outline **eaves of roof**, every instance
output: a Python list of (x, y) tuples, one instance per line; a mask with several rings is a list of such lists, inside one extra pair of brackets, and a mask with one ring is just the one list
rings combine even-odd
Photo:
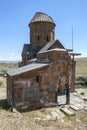
[(7, 74), (10, 76), (14, 76), (17, 75), (30, 71), (44, 67), (50, 65), (47, 63), (34, 63), (21, 67), (19, 67), (19, 68), (8, 71), (7, 70)]

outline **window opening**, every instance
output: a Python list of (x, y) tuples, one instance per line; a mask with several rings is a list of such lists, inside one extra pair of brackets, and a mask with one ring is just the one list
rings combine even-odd
[(37, 76), (37, 83), (39, 83), (39, 76)]
[(38, 42), (40, 40), (40, 36), (38, 36)]
[(37, 76), (37, 83), (41, 84), (41, 79), (42, 77), (41, 76)]
[(49, 41), (49, 37), (47, 35), (47, 41)]

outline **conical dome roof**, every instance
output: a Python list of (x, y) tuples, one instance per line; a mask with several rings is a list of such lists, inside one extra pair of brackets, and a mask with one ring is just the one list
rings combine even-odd
[(41, 12), (37, 12), (34, 16), (29, 24), (30, 26), (31, 23), (40, 22), (49, 22), (54, 24), (55, 26), (55, 24), (52, 18), (46, 14)]

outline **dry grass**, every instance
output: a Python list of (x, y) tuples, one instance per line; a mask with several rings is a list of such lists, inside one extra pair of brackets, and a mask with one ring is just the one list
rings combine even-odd
[(85, 58), (78, 58), (74, 59), (76, 60), (76, 76), (82, 76), (86, 77), (87, 75), (87, 57)]
[(0, 63), (0, 74), (2, 71), (2, 73), (6, 72), (6, 71), (11, 69), (16, 68), (18, 67), (18, 63)]
[(31, 119), (34, 118), (32, 119), (37, 118), (46, 118), (47, 115), (51, 113), (50, 112), (49, 108), (42, 108), (42, 109), (29, 112), (23, 113), (23, 117), (24, 116), (30, 119), (31, 117)]

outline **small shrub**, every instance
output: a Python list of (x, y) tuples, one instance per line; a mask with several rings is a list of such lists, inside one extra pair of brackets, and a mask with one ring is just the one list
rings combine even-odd
[(39, 111), (45, 113), (46, 112), (46, 108), (43, 108)]
[(77, 84), (75, 88), (86, 88), (86, 86), (78, 84), (78, 86)]

